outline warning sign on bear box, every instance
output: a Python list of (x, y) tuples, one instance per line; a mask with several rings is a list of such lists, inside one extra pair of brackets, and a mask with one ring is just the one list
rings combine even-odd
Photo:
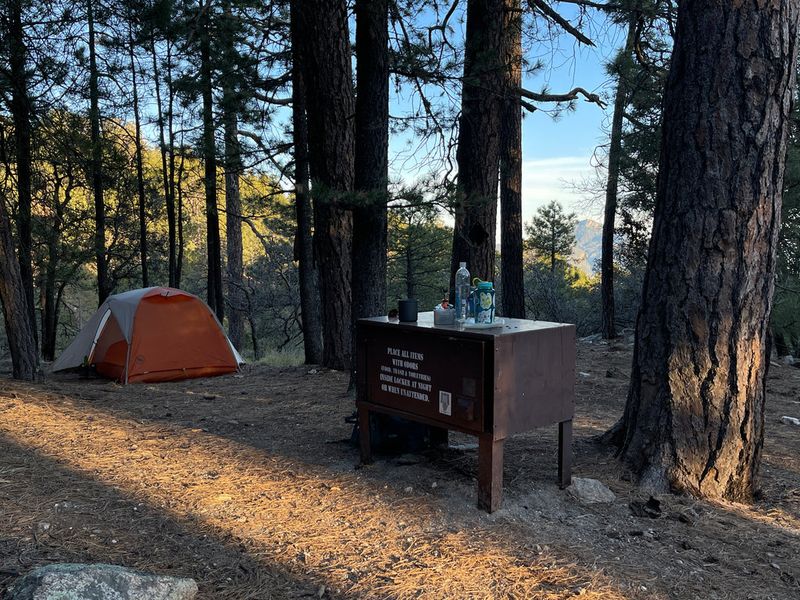
[(386, 347), (387, 360), (390, 364), (381, 365), (380, 370), (381, 390), (388, 393), (425, 402), (430, 401), (431, 384), (432, 376), (420, 370), (420, 365), (424, 363), (424, 353), (410, 351), (391, 347)]
[(370, 336), (365, 354), (369, 401), (473, 429), (480, 429), (483, 421), (483, 342), (458, 340), (429, 335), (400, 335), (388, 329)]

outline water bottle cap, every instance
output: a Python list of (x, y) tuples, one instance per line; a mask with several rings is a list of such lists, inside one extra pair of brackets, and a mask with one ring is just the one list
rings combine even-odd
[(460, 268), (466, 268), (466, 262), (460, 262), (459, 264)]
[(489, 290), (493, 288), (493, 282), (487, 281), (481, 281), (477, 284), (478, 289), (485, 290)]

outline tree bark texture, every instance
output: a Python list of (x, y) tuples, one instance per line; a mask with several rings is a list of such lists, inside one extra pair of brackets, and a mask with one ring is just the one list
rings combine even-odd
[(673, 56), (665, 93), (661, 159), (653, 229), (637, 331), (631, 386), (621, 428), (622, 456), (647, 488), (684, 491), (705, 496), (747, 501), (755, 490), (763, 440), (768, 321), (771, 307), (785, 158), (797, 52), (798, 0), (752, 1), (737, 3), (680, 3)]
[(103, 187), (102, 160), (102, 141), (100, 135), (99, 89), (96, 53), (94, 9), (93, 0), (87, 0), (87, 15), (89, 35), (89, 81), (90, 103), (91, 153), (90, 168), (95, 211), (95, 224), (94, 247), (97, 273), (98, 293), (98, 306), (103, 303), (110, 293), (112, 287), (109, 280), (105, 244), (105, 209)]
[(357, 319), (384, 315), (386, 311), (387, 229), (389, 114), (389, 69), (388, 0), (355, 0), (356, 27), (357, 85), (355, 116), (355, 189), (357, 193), (353, 211), (353, 280), (353, 328)]
[(0, 198), (0, 299), (2, 303), (6, 332), (12, 360), (12, 374), (15, 379), (34, 380), (37, 376), (39, 368), (37, 348), (34, 333), (34, 322), (30, 315), (24, 289), (9, 218), (4, 201)]
[(225, 158), (226, 234), (228, 312), (228, 335), (235, 348), (241, 349), (244, 337), (243, 260), (241, 206), (241, 199), (239, 181), (242, 172), (241, 149), (238, 137), (238, 119), (232, 101), (229, 97), (229, 102), (225, 103), (224, 112)]
[[(28, 80), (26, 65), (28, 53), (24, 37), (21, 0), (13, 0), (8, 3), (8, 27), (9, 63), (12, 87), (10, 105), (15, 136), (18, 197), (17, 220), (19, 266), (30, 318), (35, 323), (35, 312), (32, 257), (31, 194), (32, 161), (31, 142), (30, 101), (28, 93)], [(37, 333), (34, 327), (34, 338)]]
[(293, 136), (295, 168), (295, 203), (297, 227), (295, 237), (295, 260), (298, 260), (301, 312), (305, 360), (306, 364), (321, 364), (323, 360), (323, 349), (319, 281), (314, 255), (313, 234), (313, 214), (309, 186), (308, 130), (306, 112), (306, 91), (303, 77), (301, 31), (298, 15), (300, 0), (291, 0), (292, 84)]
[(216, 178), (217, 164), (215, 140), (212, 71), (210, 51), (210, 6), (203, 6), (203, 0), (201, 0), (200, 75), (202, 94), (202, 101), (204, 180), (207, 235), (207, 294), (208, 304), (221, 323), (224, 318), (224, 306), (219, 218), (217, 203), (217, 183)]
[[(622, 149), (623, 117), (627, 99), (627, 88), (623, 70), (618, 78), (613, 110), (608, 159), (608, 171), (601, 245), (601, 303), (602, 319), (601, 334), (604, 339), (611, 339), (616, 337), (614, 297), (614, 240), (618, 187)], [(625, 45), (623, 50), (625, 58), (629, 57), (633, 50), (638, 13), (632, 11), (629, 21)]]
[(304, 0), (299, 14), (303, 35), (303, 72), (306, 88), (310, 170), (314, 208), (314, 240), (317, 263), (320, 275), (323, 335), (323, 365), (335, 369), (348, 369), (351, 361), (351, 288), (352, 216), (350, 207), (354, 178), (354, 130), (353, 125), (354, 105), (348, 24), (347, 6), (345, 0)]
[(523, 229), (521, 203), (522, 158), (522, 115), (519, 95), (515, 92), (522, 86), (521, 74), (522, 58), (521, 37), (522, 15), (519, 0), (505, 0), (503, 39), (504, 69), (504, 93), (501, 118), (500, 161), (501, 256), (501, 309), (504, 316), (514, 318), (525, 318), (523, 271)]
[(469, 0), (467, 7), (467, 18), (461, 116), (459, 124), (459, 138), (457, 152), (458, 178), (453, 249), (451, 263), (451, 282), (461, 261), (465, 261), (472, 276), (490, 281), (494, 279), (495, 261), (497, 203), (499, 166), (501, 92), (503, 81), (503, 0)]

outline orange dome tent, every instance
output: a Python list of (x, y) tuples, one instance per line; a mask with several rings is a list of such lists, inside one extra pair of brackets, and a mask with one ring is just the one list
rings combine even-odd
[(177, 289), (162, 287), (151, 287), (113, 295), (108, 298), (54, 363), (53, 372), (93, 365), (100, 374), (124, 382), (158, 382), (212, 376), (235, 372), (244, 361), (228, 339), (216, 317), (205, 303), (196, 296)]

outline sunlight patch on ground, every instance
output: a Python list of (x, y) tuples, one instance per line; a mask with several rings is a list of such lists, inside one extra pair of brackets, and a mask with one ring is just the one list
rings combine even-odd
[(317, 466), (268, 453), (198, 429), (184, 429), (174, 425), (135, 420), (85, 407), (80, 400), (40, 395), (38, 390), (17, 388), (17, 398), (4, 398), (0, 434), (20, 446), (185, 522), (193, 522), (210, 534), (249, 540), (247, 552), (262, 562), (324, 582), (327, 587), (351, 598), (484, 598), (501, 597), (555, 599), (580, 594), (581, 598), (624, 599), (601, 574), (579, 569), (562, 559), (534, 549), (536, 540), (514, 539), (512, 531), (491, 525), (465, 532), (435, 503), (423, 497), (380, 486), (357, 472), (336, 474)]

